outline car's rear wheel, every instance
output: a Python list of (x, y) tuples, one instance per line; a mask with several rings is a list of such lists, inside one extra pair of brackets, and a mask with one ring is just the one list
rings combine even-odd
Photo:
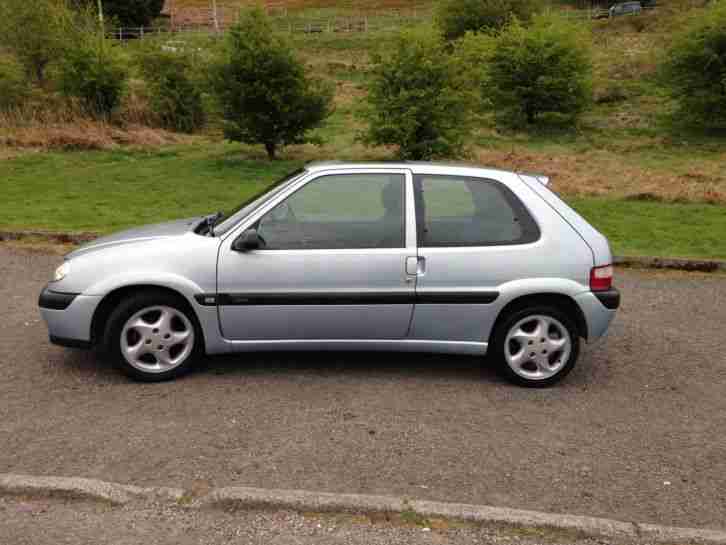
[(510, 314), (497, 326), (492, 343), (492, 355), (496, 358), (500, 371), (511, 381), (517, 384), (530, 387), (543, 387), (551, 385), (561, 380), (572, 370), (579, 356), (580, 348), (580, 340), (578, 331), (572, 319), (558, 308), (547, 306), (536, 306), (518, 310)]
[(145, 291), (134, 295), (120, 303), (110, 316), (105, 329), (104, 342), (105, 351), (114, 365), (129, 376), (138, 380), (150, 382), (167, 380), (178, 376), (190, 370), (201, 352), (202, 338), (201, 332), (195, 316), (184, 300), (172, 294), (160, 291)]

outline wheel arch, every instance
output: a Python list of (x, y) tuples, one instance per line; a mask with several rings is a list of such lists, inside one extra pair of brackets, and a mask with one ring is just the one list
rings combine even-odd
[(187, 310), (202, 332), (201, 341), (204, 347), (205, 339), (204, 333), (199, 316), (191, 303), (188, 299), (182, 292), (167, 286), (150, 283), (134, 284), (122, 286), (114, 289), (105, 295), (96, 308), (93, 315), (91, 323), (91, 344), (98, 345), (103, 336), (108, 319), (115, 308), (125, 299), (135, 294), (142, 292), (164, 292), (177, 298), (183, 303)]
[(540, 305), (554, 306), (564, 312), (573, 319), (578, 330), (579, 336), (586, 339), (588, 338), (588, 327), (586, 318), (582, 310), (575, 300), (570, 296), (559, 293), (552, 293), (544, 292), (524, 295), (515, 298), (506, 304), (499, 312), (490, 333), (489, 342), (491, 344), (501, 323), (512, 313), (524, 308)]

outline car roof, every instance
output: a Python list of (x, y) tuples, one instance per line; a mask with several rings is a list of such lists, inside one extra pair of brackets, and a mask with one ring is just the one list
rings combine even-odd
[(442, 174), (483, 177), (494, 176), (498, 173), (511, 175), (515, 173), (501, 169), (492, 168), (465, 162), (442, 162), (408, 161), (347, 162), (343, 161), (319, 161), (306, 164), (305, 169), (312, 173), (322, 171), (352, 169), (409, 169), (415, 174)]

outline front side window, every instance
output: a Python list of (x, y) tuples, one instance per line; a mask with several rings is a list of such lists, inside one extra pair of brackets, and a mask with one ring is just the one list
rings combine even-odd
[(416, 206), (419, 247), (447, 247), (504, 245), (529, 243), (539, 239), (539, 231), (536, 224), (519, 199), (504, 185), (493, 180), (453, 176), (419, 175), (414, 177), (414, 191)]
[(264, 240), (266, 250), (308, 249), (341, 249), (396, 248), (404, 247), (404, 176), (400, 174), (345, 174), (322, 176), (308, 183), (261, 218), (257, 225), (258, 232)]

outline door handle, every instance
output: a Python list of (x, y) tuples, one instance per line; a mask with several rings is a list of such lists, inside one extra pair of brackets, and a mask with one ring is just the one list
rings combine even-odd
[(418, 256), (411, 256), (406, 258), (406, 274), (409, 276), (423, 276), (425, 273), (425, 258)]
[(418, 258), (415, 256), (411, 256), (406, 258), (406, 265), (405, 263), (406, 274), (409, 276), (417, 276), (418, 263), (417, 265)]

